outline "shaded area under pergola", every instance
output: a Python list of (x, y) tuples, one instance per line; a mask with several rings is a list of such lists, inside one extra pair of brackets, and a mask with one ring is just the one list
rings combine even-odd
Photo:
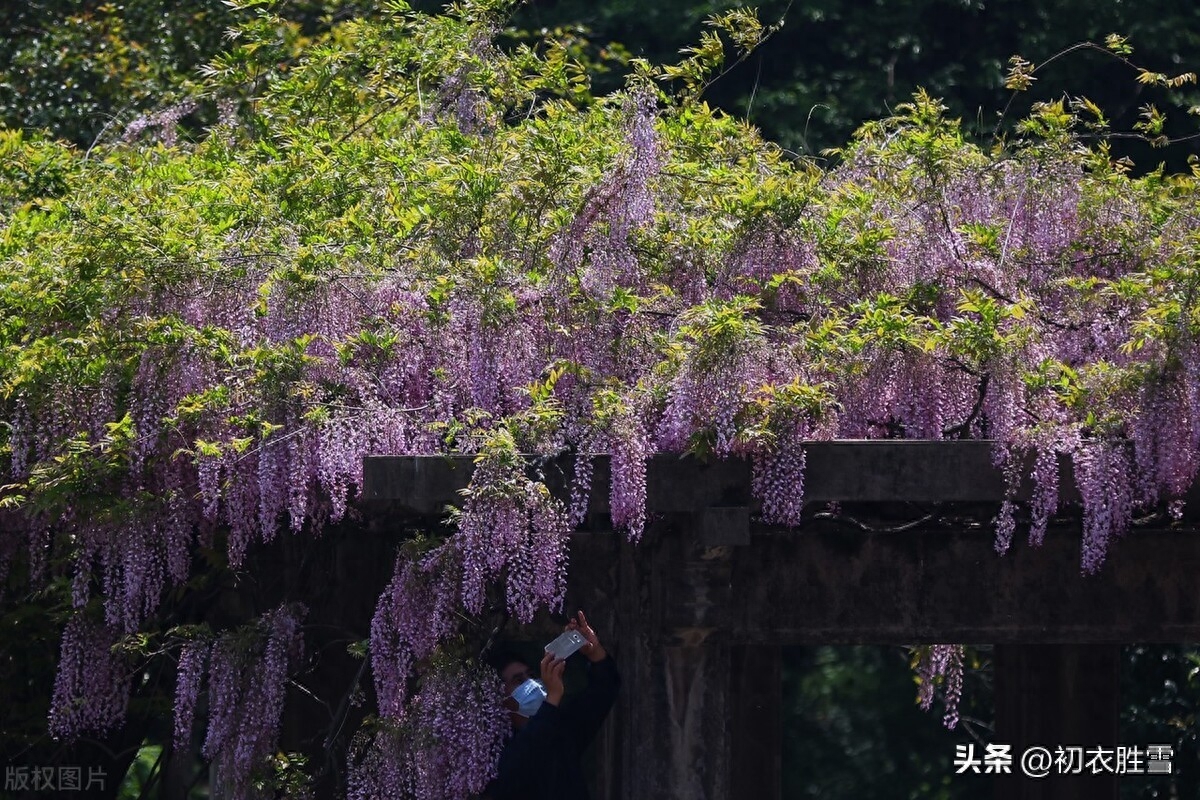
[[(1059, 469), (1066, 516), (1055, 520), (1040, 547), (1029, 547), (1020, 529), (1009, 553), (996, 554), (991, 520), (1006, 490), (989, 442), (844, 441), (807, 444), (806, 504), (839, 503), (838, 514), (819, 511), (798, 530), (760, 524), (747, 462), (656, 456), (648, 463), (647, 530), (638, 546), (613, 533), (608, 517), (610, 467), (606, 457), (596, 458), (589, 514), (571, 540), (568, 608), (583, 607), (611, 645), (624, 674), (626, 689), (599, 746), (598, 795), (603, 800), (642, 798), (778, 798), (781, 787), (780, 646), (803, 644), (995, 643), (996, 742), (1010, 744), (1018, 755), (1027, 745), (1109, 747), (1117, 745), (1119, 643), (1200, 641), (1200, 596), (1193, 581), (1200, 570), (1200, 538), (1193, 520), (1171, 528), (1161, 519), (1136, 528), (1110, 545), (1109, 558), (1098, 575), (1081, 576), (1078, 498), (1067, 463)], [(438, 519), (470, 481), (474, 461), (468, 457), (368, 457), (364, 463), (363, 510), (373, 521), (391, 523)], [(996, 776), (997, 798), (1117, 798), (1115, 774), (1042, 779)], [(572, 462), (568, 456), (539, 467), (552, 490), (565, 498)], [(549, 624), (530, 635), (550, 636)], [(1032, 487), (1025, 485), (1017, 499), (1027, 499)]]

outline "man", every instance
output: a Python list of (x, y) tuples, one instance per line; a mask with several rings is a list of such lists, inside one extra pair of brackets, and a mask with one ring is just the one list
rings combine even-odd
[(534, 680), (530, 665), (516, 654), (502, 654), (491, 661), (500, 673), (509, 702), (510, 717), (514, 730), (502, 753), (497, 776), (483, 793), (492, 800), (585, 800), (589, 797), (579, 758), (601, 726), (615, 700), (620, 681), (614, 661), (605, 651), (581, 610), (563, 630), (577, 630), (588, 641), (579, 651), (588, 660), (589, 678), (587, 689), (563, 705), (565, 662), (547, 653), (540, 663), (541, 687)]

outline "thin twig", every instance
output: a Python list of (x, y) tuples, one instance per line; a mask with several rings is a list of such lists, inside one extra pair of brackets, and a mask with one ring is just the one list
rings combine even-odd
[(331, 719), (330, 734), (326, 739), (324, 747), (327, 763), (331, 761), (333, 746), (340, 736), (348, 715), (352, 696), (363, 678), (369, 659), (363, 658), (348, 691), (344, 694), (337, 710)]
[(886, 527), (878, 527), (872, 526), (846, 514), (829, 512), (819, 512), (813, 515), (813, 519), (834, 521), (849, 524), (865, 532), (874, 533), (902, 533), (920, 527), (941, 517), (940, 511), (936, 511), (920, 518), (898, 526)]

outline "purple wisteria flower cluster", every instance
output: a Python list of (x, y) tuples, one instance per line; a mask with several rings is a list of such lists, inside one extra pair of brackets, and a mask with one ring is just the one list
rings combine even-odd
[[(208, 658), (208, 698), (209, 716), (202, 752), (216, 770), (219, 782), (235, 797), (256, 798), (255, 780), (271, 768), (267, 761), (276, 752), (288, 677), (291, 669), (298, 665), (303, 653), (301, 622), (307, 610), (297, 604), (282, 607), (263, 616), (253, 630), (227, 632), (212, 643)], [(188, 661), (181, 658), (176, 710), (176, 734), (180, 733), (195, 703), (194, 688), (198, 684), (191, 659), (200, 658), (185, 651)]]
[(935, 697), (937, 684), (941, 682), (944, 698), (944, 723), (947, 728), (954, 729), (959, 721), (959, 704), (963, 688), (964, 650), (963, 645), (930, 645), (923, 652), (917, 667), (917, 674), (920, 681), (918, 697), (921, 706), (925, 711), (931, 708)]
[(88, 621), (82, 614), (76, 614), (68, 623), (62, 637), (61, 653), (49, 717), (49, 731), (55, 737), (72, 740), (85, 733), (103, 733), (121, 725), (125, 717), (134, 667), (115, 649), (120, 637), (119, 631), (109, 626)]
[(429, 657), (437, 647), (455, 628), (454, 613), (459, 605), (462, 569), (453, 546), (447, 543), (418, 561), (401, 557), (397, 559), (393, 578), (379, 598), (371, 626), (370, 652), (379, 712), (385, 718), (398, 720), (403, 717), (410, 679), (418, 662)]
[(186, 749), (190, 743), (203, 678), (205, 674), (211, 643), (203, 638), (187, 642), (181, 649), (177, 669), (177, 675), (174, 710), (174, 727), (173, 744), (178, 749)]
[[(0, 577), (19, 574), (68, 603), (49, 730), (64, 739), (120, 725), (131, 685), (121, 638), (170, 626), (195, 569), (216, 566), (241, 579), (268, 543), (293, 543), (356, 520), (367, 455), (479, 455), (473, 479), (449, 525), (404, 542), (370, 624), (369, 657), (381, 724), (361, 750), (352, 796), (462, 797), (479, 788), (501, 736), (494, 687), (478, 673), (442, 662), (491, 613), (525, 622), (564, 603), (570, 532), (587, 517), (594, 456), (611, 456), (611, 523), (636, 542), (647, 532), (647, 462), (658, 454), (749, 459), (765, 523), (802, 526), (807, 442), (829, 438), (987, 439), (1011, 489), (996, 518), (996, 549), (1008, 550), (1028, 516), (1030, 542), (1041, 544), (1074, 480), (1082, 500), (1081, 571), (1095, 573), (1140, 508), (1179, 518), (1200, 466), (1200, 320), (1196, 310), (1197, 179), (1133, 176), (1043, 107), (1037, 124), (1052, 131), (986, 151), (970, 143), (937, 102), (920, 94), (888, 121), (867, 125), (828, 168), (794, 158), (743, 125), (694, 102), (664, 102), (649, 72), (612, 97), (580, 103), (569, 68), (532, 48), (516, 58), (490, 43), (495, 19), (419, 20), (398, 11), (388, 28), (357, 20), (351, 35), (297, 61), (229, 110), (251, 117), (185, 147), (175, 132), (189, 102), (140, 119), (106, 157), (72, 163), (78, 198), (32, 198), (0, 211), (6, 267), (0, 330)], [(199, 740), (226, 784), (247, 795), (276, 744), (287, 677), (300, 658), (302, 612), (285, 605), (249, 628), (220, 630), (182, 646), (176, 685), (175, 741)], [(569, 505), (553, 497), (527, 456), (573, 455), (576, 463)], [(962, 650), (935, 646), (922, 669), (923, 689), (944, 678), (948, 699), (961, 692)], [(1029, 463), (1035, 488), (1027, 509), (1017, 497)], [(328, 86), (318, 103), (299, 87)], [(194, 719), (206, 686), (208, 720)], [(337, 47), (366, 47), (342, 61)]]
[(512, 728), (501, 705), (503, 690), (498, 677), (491, 668), (451, 663), (444, 659), (432, 664), (401, 717), (387, 720), (370, 737), (359, 737), (357, 753), (352, 755), (347, 796), (353, 800), (381, 800), (408, 796), (417, 800), (463, 800), (480, 792), (494, 775), (501, 749)]

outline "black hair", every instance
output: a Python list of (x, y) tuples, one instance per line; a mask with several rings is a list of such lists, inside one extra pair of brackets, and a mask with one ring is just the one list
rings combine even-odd
[(507, 666), (515, 662), (520, 663), (527, 668), (532, 669), (528, 659), (516, 650), (510, 647), (501, 646), (493, 649), (487, 654), (485, 661), (489, 665), (498, 673), (502, 673)]

